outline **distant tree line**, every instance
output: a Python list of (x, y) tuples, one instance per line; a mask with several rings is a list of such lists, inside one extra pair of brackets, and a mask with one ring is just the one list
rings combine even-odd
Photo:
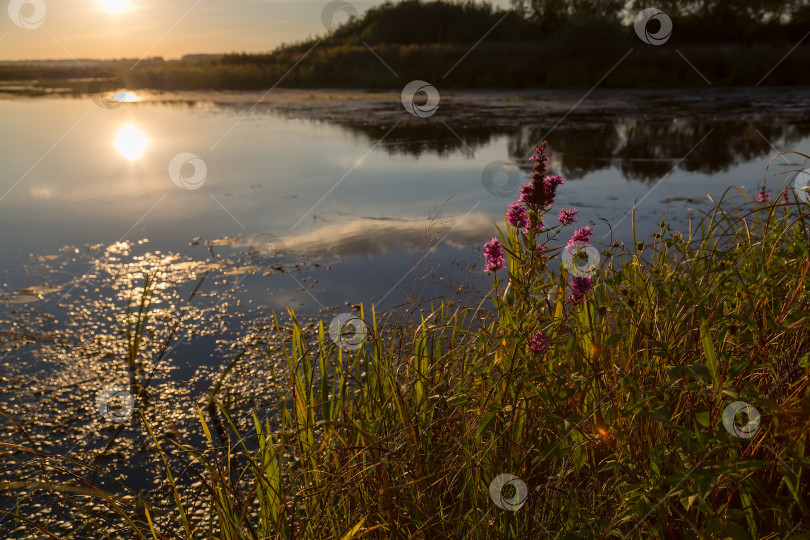
[[(671, 54), (674, 45), (686, 53), (715, 85), (754, 85), (810, 30), (810, 0), (515, 0), (511, 10), (495, 9), (490, 4), (471, 1), (406, 0), (394, 3), (386, 2), (347, 22), (319, 39), (318, 47), (284, 83), (297, 86), (344, 86), (377, 88), (395, 85), (386, 68), (366, 50), (368, 46), (404, 76), (442, 78), (446, 87), (572, 87), (593, 85), (604, 72), (606, 59), (613, 63), (632, 46), (639, 51), (619, 68), (602, 85), (634, 88), (700, 86), (706, 83), (684, 60)], [(317, 42), (314, 38), (261, 54), (229, 53), (204, 65), (226, 70), (216, 84), (252, 80), (258, 88), (285, 71)], [(668, 47), (643, 46), (635, 35), (632, 22), (639, 10), (653, 6), (663, 10), (673, 21), (674, 29)], [(799, 47), (769, 76), (766, 85), (810, 84), (810, 76), (800, 67), (810, 54), (810, 47)], [(485, 35), (485, 39), (447, 79), (444, 72)], [(154, 73), (150, 80), (157, 83), (161, 73)]]
[(677, 32), (673, 37), (682, 42), (702, 43), (723, 42), (745, 42), (749, 43), (787, 39), (797, 42), (810, 27), (810, 0), (513, 0), (513, 7), (545, 32), (559, 30), (567, 25), (580, 23), (588, 19), (609, 23), (628, 25), (639, 10), (652, 7), (662, 10), (675, 21)]
[[(763, 43), (797, 43), (810, 28), (810, 0), (513, 0), (513, 8), (508, 11), (493, 8), (491, 4), (472, 1), (405, 0), (397, 3), (388, 2), (370, 9), (361, 17), (352, 19), (319, 39), (321, 47), (345, 47), (425, 45), (461, 45), (475, 43), (486, 34), (486, 43), (562, 41), (581, 49), (597, 50), (607, 42), (616, 43), (633, 38), (632, 21), (639, 10), (656, 6), (673, 19), (675, 28), (672, 38), (674, 44)], [(277, 64), (281, 53), (302, 53), (314, 45), (315, 38), (293, 44), (286, 44), (266, 54), (232, 53), (213, 61), (221, 64)]]

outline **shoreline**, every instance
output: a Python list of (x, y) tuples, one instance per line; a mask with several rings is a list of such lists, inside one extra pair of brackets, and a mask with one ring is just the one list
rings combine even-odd
[[(404, 124), (431, 124), (447, 116), (480, 125), (482, 113), (486, 112), (487, 124), (494, 128), (511, 128), (517, 119), (540, 122), (569, 115), (578, 122), (587, 124), (613, 117), (639, 116), (649, 121), (682, 118), (684, 109), (690, 111), (689, 118), (722, 116), (726, 120), (772, 113), (786, 119), (803, 121), (810, 106), (810, 86), (804, 87), (736, 87), (692, 89), (599, 89), (585, 93), (580, 90), (540, 89), (527, 90), (475, 89), (439, 91), (440, 103), (435, 115), (418, 117), (407, 114), (402, 105), (400, 92), (395, 90), (340, 89), (320, 88), (314, 89), (280, 88), (271, 91), (249, 90), (126, 90), (137, 99), (130, 103), (114, 104), (108, 108), (131, 107), (152, 104), (196, 103), (227, 107), (249, 105), (303, 118), (336, 120), (342, 123), (374, 124), (397, 119)], [(74, 90), (33, 95), (5, 91), (0, 82), (0, 102), (27, 99), (93, 99), (92, 95)]]

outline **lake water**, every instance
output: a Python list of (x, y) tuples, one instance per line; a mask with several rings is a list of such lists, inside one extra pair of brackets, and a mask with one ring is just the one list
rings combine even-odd
[[(223, 257), (251, 270), (242, 281), (255, 305), (277, 310), (287, 304), (308, 313), (347, 302), (376, 302), (382, 310), (400, 303), (419, 269), (433, 264), (442, 280), (458, 280), (479, 257), (475, 250), (493, 234), (492, 220), (500, 222), (506, 205), (518, 195), (510, 167), (494, 175), (490, 192), (481, 179), (501, 161), (521, 167), (520, 184), (527, 180), (529, 151), (544, 137), (551, 141), (552, 169), (567, 180), (553, 214), (561, 207), (578, 207), (580, 224), (598, 220), (596, 239), (609, 240), (611, 223), (614, 235), (627, 241), (633, 200), (640, 200), (636, 217), (645, 236), (665, 213), (676, 226), (686, 226), (688, 216), (732, 184), (755, 191), (764, 181), (767, 161), (780, 148), (807, 152), (810, 133), (809, 94), (801, 90), (763, 91), (646, 92), (595, 92), (577, 105), (579, 92), (460, 93), (444, 97), (435, 115), (420, 119), (406, 113), (396, 95), (347, 92), (279, 92), (256, 104), (260, 94), (151, 94), (113, 109), (104, 109), (89, 99), (4, 99), (0, 104), (5, 129), (0, 136), (4, 164), (0, 188), (0, 214), (3, 287), (7, 295), (33, 285), (73, 287), (76, 277), (46, 273), (72, 250), (70, 257), (96, 264), (96, 252), (118, 242), (134, 243), (133, 253), (158, 251), (208, 263)], [(181, 153), (198, 155), (206, 173), (197, 189), (182, 189), (172, 182), (168, 171), (172, 158)], [(285, 275), (265, 274), (279, 260), (299, 262), (301, 268)], [(782, 172), (802, 161), (790, 156), (776, 161), (770, 172)], [(147, 141), (142, 154), (132, 162), (121, 153), (138, 152), (139, 135)], [(766, 184), (775, 192), (787, 177), (773, 177)], [(426, 286), (427, 294), (442, 294), (436, 283)], [(438, 215), (431, 232), (425, 236), (430, 217)], [(193, 161), (180, 174), (194, 176)], [(56, 263), (36, 260), (57, 255)]]
[[(810, 153), (810, 90), (725, 90), (683, 92), (579, 92), (459, 92), (443, 96), (435, 115), (423, 118), (408, 114), (396, 93), (278, 91), (265, 96), (259, 93), (141, 94), (114, 108), (87, 98), (0, 98), (2, 170), (0, 174), (0, 378), (0, 402), (48, 452), (84, 456), (101, 451), (116, 429), (97, 414), (94, 398), (102, 387), (127, 382), (122, 320), (131, 295), (149, 272), (160, 271), (153, 321), (144, 344), (143, 374), (154, 370), (152, 411), (181, 432), (194, 424), (194, 405), (217, 374), (241, 350), (249, 350), (250, 363), (235, 371), (229, 386), (245, 410), (272, 409), (267, 361), (263, 356), (272, 314), (290, 306), (312, 324), (363, 303), (382, 312), (400, 306), (412, 313), (455, 295), (473, 302), (487, 290), (481, 250), (528, 175), (530, 150), (544, 138), (550, 141), (551, 169), (565, 179), (552, 215), (564, 207), (579, 209), (578, 227), (593, 221), (594, 242), (633, 241), (630, 213), (635, 200), (638, 239), (646, 239), (663, 217), (682, 230), (731, 185), (755, 192), (764, 182), (774, 195), (793, 182), (789, 171), (804, 168), (804, 159), (794, 154), (777, 158), (765, 175), (768, 162), (780, 149)], [(127, 424), (120, 447), (107, 465), (137, 487), (146, 487), (137, 472), (145, 463), (133, 457), (145, 440), (141, 428)], [(19, 434), (5, 422), (1, 436), (17, 441)], [(16, 455), (9, 463), (25, 472), (25, 456)], [(159, 362), (161, 345), (169, 337), (173, 346)]]

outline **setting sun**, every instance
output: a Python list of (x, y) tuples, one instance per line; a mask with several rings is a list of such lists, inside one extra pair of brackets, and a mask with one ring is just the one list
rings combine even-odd
[(105, 10), (109, 13), (114, 14), (118, 14), (123, 13), (130, 10), (132, 6), (131, 5), (129, 0), (101, 0)]
[(117, 134), (115, 140), (115, 145), (119, 152), (130, 161), (136, 161), (144, 152), (148, 144), (148, 140), (144, 134), (135, 127), (128, 125), (121, 129)]

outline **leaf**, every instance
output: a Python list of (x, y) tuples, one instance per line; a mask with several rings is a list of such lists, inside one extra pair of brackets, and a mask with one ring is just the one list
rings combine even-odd
[(573, 451), (573, 463), (577, 471), (580, 471), (585, 464), (587, 456), (587, 453), (584, 447), (578, 445)]
[(648, 501), (642, 496), (637, 500), (633, 506), (637, 515), (647, 515), (650, 510), (650, 505)]
[(363, 517), (358, 523), (343, 536), (341, 540), (348, 540), (355, 537), (357, 532), (362, 526), (366, 518), (367, 517)]
[(667, 373), (670, 378), (675, 379), (679, 377), (683, 372), (694, 378), (700, 380), (701, 376), (707, 379), (712, 379), (712, 375), (707, 367), (702, 364), (686, 364), (684, 365), (673, 366), (667, 368)]
[(685, 497), (681, 497), (680, 500), (681, 503), (687, 511), (690, 509), (693, 504), (697, 499), (698, 495), (697, 494), (693, 494)]
[(650, 417), (663, 423), (670, 423), (670, 414), (668, 411), (661, 409), (652, 411), (646, 413), (646, 416)]
[(708, 321), (701, 311), (700, 320), (700, 331), (701, 339), (704, 355), (707, 361), (707, 366), (712, 377), (714, 384), (715, 391), (718, 391), (717, 364), (717, 360), (711, 335)]
[(725, 389), (721, 391), (721, 397), (724, 396), (728, 398), (732, 401), (737, 401), (739, 398), (739, 394), (737, 391), (726, 389)]
[(158, 539), (157, 533), (155, 530), (148, 508), (144, 505), (144, 510), (150, 531), (152, 534), (153, 538)]
[(579, 420), (575, 423), (566, 420), (564, 423), (564, 427), (565, 435), (563, 436), (570, 437), (575, 443), (582, 443), (585, 439), (583, 434), (579, 426)]
[(707, 411), (702, 411), (695, 414), (696, 419), (701, 426), (708, 427), (709, 425), (709, 412)]
[(662, 456), (664, 450), (662, 445), (658, 444), (653, 451), (650, 456), (650, 468), (655, 474), (655, 476), (660, 477), (662, 474), (662, 465), (663, 461)]
[(799, 477), (796, 472), (787, 467), (785, 464), (781, 464), (784, 465), (777, 468), (782, 475), (783, 479), (794, 499), (803, 511), (806, 511), (806, 508), (802, 501), (798, 491), (798, 483)]
[(715, 487), (717, 483), (717, 478), (713, 476), (707, 476), (701, 477), (698, 482), (699, 487), (701, 496), (701, 499), (705, 499), (711, 492)]
[(568, 454), (570, 447), (566, 444), (558, 442), (543, 454), (540, 461), (545, 461), (552, 460), (566, 456)]
[(198, 413), (199, 415), (204, 432), (206, 439), (210, 442), (212, 442), (212, 436), (209, 429), (208, 428), (200, 408), (197, 406)]
[(756, 536), (757, 535), (756, 522), (756, 517), (754, 512), (755, 508), (754, 502), (749, 490), (745, 484), (740, 486), (739, 494), (741, 502), (742, 502), (749, 530)]
[(482, 418), (476, 431), (476, 439), (480, 440), (483, 433), (488, 429), (489, 429), (495, 418), (497, 414), (493, 413), (489, 413)]

